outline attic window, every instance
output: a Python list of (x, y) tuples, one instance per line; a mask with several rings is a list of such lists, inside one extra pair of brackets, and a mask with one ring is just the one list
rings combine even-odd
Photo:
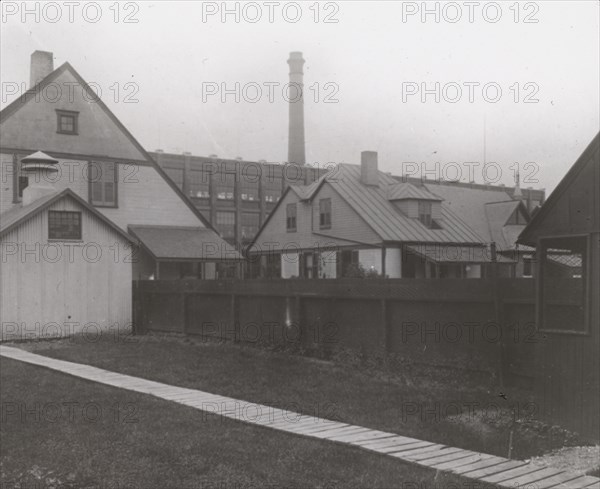
[(65, 211), (48, 211), (48, 238), (58, 240), (82, 240), (81, 217), (81, 212)]
[(331, 198), (319, 199), (319, 210), (320, 220), (319, 218), (320, 229), (330, 229), (332, 221), (331, 216)]
[(57, 133), (61, 134), (74, 135), (78, 135), (78, 118), (79, 112), (62, 110), (56, 110), (57, 116)]
[(291, 203), (286, 205), (286, 230), (289, 232), (295, 232), (297, 228), (297, 210), (296, 203)]

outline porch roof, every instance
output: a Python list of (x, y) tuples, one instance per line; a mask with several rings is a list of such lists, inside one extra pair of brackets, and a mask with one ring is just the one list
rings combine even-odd
[[(462, 246), (442, 244), (420, 244), (416, 245), (409, 245), (407, 248), (413, 253), (436, 263), (492, 263), (491, 251), (488, 247), (478, 246)], [(497, 253), (497, 262), (502, 263), (515, 263), (515, 261)]]
[(243, 258), (239, 252), (211, 229), (199, 227), (131, 225), (128, 228), (130, 234), (139, 240), (143, 246), (156, 260), (185, 261), (195, 260), (202, 261), (223, 261), (242, 260)]

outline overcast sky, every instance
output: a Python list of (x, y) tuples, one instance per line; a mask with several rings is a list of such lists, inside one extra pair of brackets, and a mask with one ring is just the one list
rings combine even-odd
[[(514, 163), (518, 161), (524, 186), (552, 189), (599, 130), (599, 3), (595, 1), (500, 2), (482, 2), (470, 7), (468, 2), (426, 2), (431, 12), (422, 18), (423, 2), (305, 2), (298, 7), (292, 2), (227, 3), (227, 8), (240, 13), (222, 17), (223, 2), (132, 2), (114, 7), (112, 2), (102, 3), (99, 11), (87, 1), (71, 8), (57, 1), (51, 8), (34, 2), (27, 5), (32, 12), (23, 18), (22, 2), (2, 2), (1, 48), (2, 108), (15, 97), (6, 98), (7, 87), (29, 80), (29, 55), (36, 50), (53, 51), (56, 68), (68, 60), (85, 79), (102, 89), (102, 98), (145, 148), (253, 160), (286, 161), (288, 107), (282, 88), (288, 80), (287, 59), (290, 51), (302, 51), (305, 59), (305, 114), (307, 162), (314, 163), (340, 162), (359, 163), (361, 150), (378, 150), (380, 169), (397, 174), (408, 168), (403, 162), (414, 162), (434, 172), (438, 162), (440, 177), (455, 178), (458, 162), (463, 180), (469, 178), (467, 162), (482, 163), (484, 157), (504, 170), (498, 182), (513, 184)], [(239, 102), (231, 92), (223, 101), (220, 93), (209, 95), (205, 91), (225, 86), (234, 92), (239, 82)], [(481, 166), (475, 166), (474, 180), (483, 181)], [(271, 102), (266, 84), (276, 84)], [(262, 96), (255, 102), (257, 85), (262, 87)], [(489, 180), (498, 180), (494, 171), (487, 171)], [(422, 101), (421, 89), (433, 90)], [(435, 101), (437, 81), (440, 99)]]

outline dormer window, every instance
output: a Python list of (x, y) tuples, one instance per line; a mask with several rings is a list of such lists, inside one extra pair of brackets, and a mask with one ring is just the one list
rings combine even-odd
[(330, 229), (332, 221), (331, 218), (331, 198), (319, 199), (319, 213), (320, 217), (319, 219), (320, 229)]
[(425, 225), (426, 227), (431, 228), (432, 226), (432, 205), (431, 201), (418, 201), (418, 217), (419, 221)]
[(57, 116), (57, 133), (61, 134), (74, 135), (78, 135), (78, 118), (79, 112), (62, 110), (56, 110)]

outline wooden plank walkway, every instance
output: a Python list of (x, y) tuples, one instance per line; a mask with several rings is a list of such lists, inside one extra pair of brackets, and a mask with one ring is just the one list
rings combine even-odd
[(0, 356), (51, 369), (94, 382), (150, 395), (209, 413), (264, 427), (288, 432), (293, 434), (345, 444), (396, 458), (409, 463), (459, 475), (465, 478), (505, 488), (566, 489), (600, 489), (600, 479), (581, 474), (485, 454), (362, 427), (302, 414), (192, 389), (179, 387), (108, 371), (87, 365), (58, 360), (28, 352), (17, 348), (0, 345)]

